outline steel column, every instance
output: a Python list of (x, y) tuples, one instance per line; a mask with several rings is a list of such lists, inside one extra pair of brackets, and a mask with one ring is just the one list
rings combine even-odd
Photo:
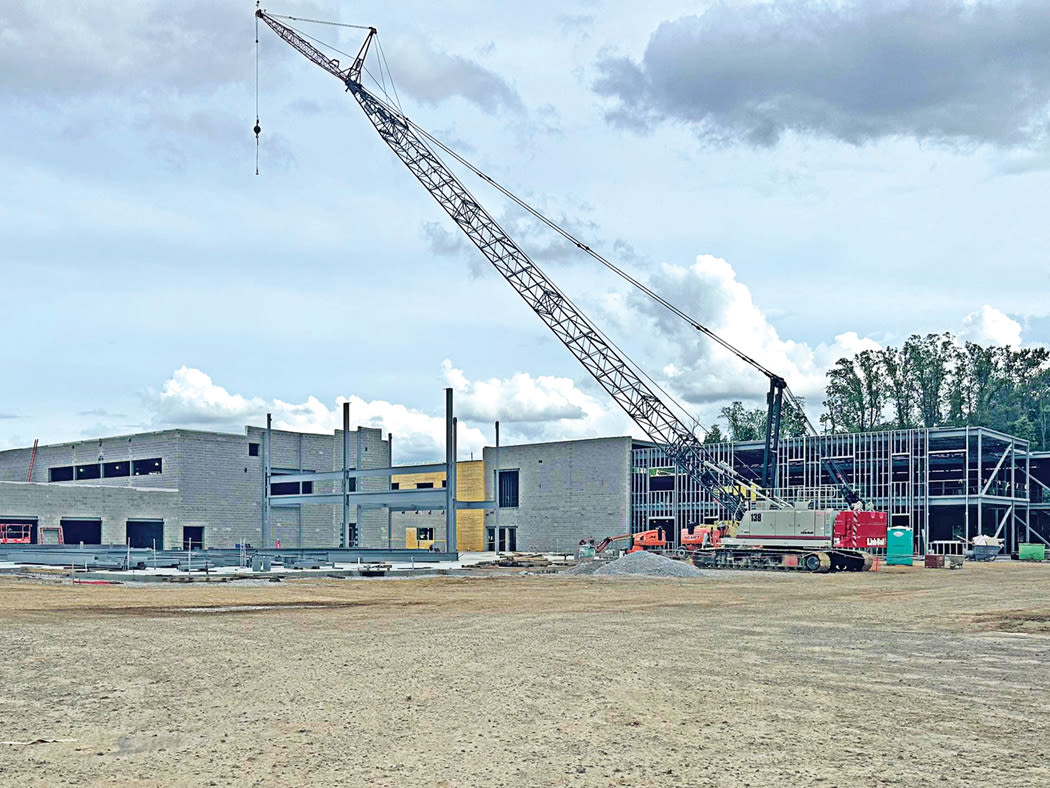
[(266, 417), (266, 430), (264, 435), (263, 448), (264, 459), (263, 466), (263, 505), (261, 539), (263, 548), (270, 548), (271, 524), (271, 512), (270, 499), (271, 487), (270, 482), (272, 471), (272, 414), (268, 413)]
[(342, 495), (342, 522), (343, 544), (344, 548), (350, 548), (350, 528), (349, 477), (348, 473), (349, 467), (349, 450), (350, 446), (349, 433), (349, 424), (350, 420), (349, 409), (349, 402), (343, 402), (343, 447), (341, 491)]
[(446, 481), (446, 493), (447, 497), (446, 514), (446, 549), (450, 552), (456, 552), (456, 534), (457, 520), (455, 503), (456, 499), (456, 424), (453, 412), (453, 388), (446, 388)]

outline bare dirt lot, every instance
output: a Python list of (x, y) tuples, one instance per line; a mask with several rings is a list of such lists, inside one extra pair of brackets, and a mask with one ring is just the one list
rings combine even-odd
[(0, 740), (0, 752), (0, 786), (823, 786), (1050, 786), (1050, 567), (1003, 562), (955, 571), (899, 568), (861, 575), (803, 576), (751, 573), (689, 579), (516, 577), (398, 581), (307, 580), (253, 587), (218, 585), (123, 587), (45, 585), (0, 578)]

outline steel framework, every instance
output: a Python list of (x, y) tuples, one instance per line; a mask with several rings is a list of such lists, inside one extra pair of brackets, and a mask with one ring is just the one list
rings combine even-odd
[[(933, 542), (960, 539), (970, 540), (979, 533), (1003, 538), (1011, 551), (1020, 541), (1048, 541), (1047, 535), (1032, 526), (1032, 509), (1050, 508), (1050, 480), (1041, 480), (1032, 470), (1028, 441), (985, 428), (983, 427), (918, 429), (783, 439), (776, 453), (774, 495), (798, 505), (810, 502), (816, 507), (846, 508), (840, 488), (828, 476), (826, 460), (833, 460), (869, 507), (888, 512), (892, 524), (912, 527), (917, 552), (925, 552)], [(670, 473), (673, 463), (658, 446), (637, 442), (632, 453), (632, 529), (645, 531), (652, 523), (675, 524), (675, 533), (688, 524), (719, 519), (719, 510), (703, 489), (678, 475), (673, 485), (652, 481)], [(719, 460), (732, 465), (738, 473), (760, 483), (764, 445), (758, 441), (705, 447)]]
[[(261, 539), (264, 549), (271, 546), (271, 509), (276, 508), (297, 508), (303, 505), (322, 504), (342, 506), (342, 547), (353, 548), (350, 513), (352, 507), (357, 507), (356, 523), (361, 524), (360, 511), (366, 509), (384, 509), (388, 511), (444, 510), (446, 514), (446, 552), (453, 554), (457, 553), (456, 532), (456, 511), (470, 509), (494, 509), (495, 501), (457, 501), (456, 432), (456, 419), (453, 414), (453, 390), (448, 387), (445, 391), (446, 419), (446, 457), (443, 463), (361, 469), (349, 467), (349, 403), (343, 405), (343, 436), (344, 446), (342, 468), (334, 471), (307, 471), (276, 473), (272, 465), (272, 428), (269, 414), (262, 449), (263, 499)], [(447, 483), (443, 489), (417, 489), (399, 490), (391, 487), (390, 478), (394, 475), (429, 472), (445, 472)], [(272, 492), (272, 482), (289, 483), (338, 484), (335, 490), (275, 496)], [(385, 489), (359, 492), (352, 480), (381, 477), (386, 480)], [(301, 518), (298, 548), (302, 547)]]

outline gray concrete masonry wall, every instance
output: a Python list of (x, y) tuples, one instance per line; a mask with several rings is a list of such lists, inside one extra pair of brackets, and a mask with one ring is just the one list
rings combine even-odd
[[(630, 461), (632, 441), (628, 436), (596, 439), (500, 447), (499, 467), (503, 470), (517, 469), (519, 473), (519, 507), (501, 508), (498, 514), (500, 528), (516, 527), (518, 551), (575, 551), (581, 538), (600, 538), (629, 531), (630, 499)], [(484, 452), (486, 471), (486, 499), (494, 499), (495, 448), (485, 447)], [(497, 514), (490, 511), (486, 516), (486, 528), (494, 527)]]
[(63, 518), (76, 519), (102, 519), (101, 539), (104, 544), (124, 545), (126, 536), (126, 523), (128, 519), (164, 520), (166, 546), (171, 547), (181, 543), (181, 530), (178, 526), (178, 491), (124, 487), (110, 487), (81, 484), (51, 484), (16, 482), (0, 482), (0, 522), (6, 517), (36, 519), (38, 526), (60, 526)]
[[(205, 547), (230, 547), (245, 542), (261, 547), (263, 473), (262, 456), (249, 456), (249, 443), (262, 443), (265, 430), (249, 426), (244, 435), (176, 429), (44, 446), (39, 447), (31, 484), (24, 483), (32, 449), (24, 448), (0, 452), (0, 518), (36, 518), (40, 525), (58, 525), (62, 517), (102, 519), (102, 541), (124, 544), (127, 519), (163, 519), (165, 548), (181, 547), (184, 527), (203, 526)], [(273, 508), (273, 535), (286, 547), (300, 546), (317, 547), (340, 545), (342, 508), (331, 504)], [(274, 431), (272, 465), (275, 469), (329, 471), (342, 466), (342, 431), (329, 435)], [(154, 458), (162, 458), (162, 472), (158, 474), (49, 483), (49, 468)], [(361, 428), (350, 436), (350, 467), (374, 468), (389, 465), (389, 445), (378, 428)], [(386, 511), (367, 511), (361, 513), (362, 546), (386, 547)], [(388, 483), (385, 478), (363, 480), (358, 489), (384, 489)], [(314, 492), (338, 492), (338, 482), (315, 483)], [(357, 511), (352, 509), (351, 522), (357, 522)]]

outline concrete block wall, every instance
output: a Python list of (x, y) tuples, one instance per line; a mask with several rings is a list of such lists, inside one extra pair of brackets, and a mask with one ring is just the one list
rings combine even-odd
[[(75, 481), (83, 485), (136, 487), (143, 488), (175, 488), (179, 467), (176, 449), (180, 430), (154, 432), (70, 442), (39, 447), (33, 473), (33, 482), (49, 483), (49, 468), (57, 467), (159, 458), (163, 459), (162, 474)], [(0, 452), (0, 481), (25, 481), (31, 454), (31, 447)]]
[[(630, 461), (632, 441), (629, 437), (607, 438), (501, 447), (499, 451), (499, 469), (519, 471), (519, 507), (503, 508), (498, 511), (499, 528), (517, 528), (517, 548), (521, 551), (575, 551), (581, 538), (601, 538), (630, 531)], [(495, 498), (494, 479), (496, 450), (487, 446), (484, 450), (486, 499)], [(497, 521), (497, 513), (486, 512), (485, 525), (491, 529)]]
[[(61, 517), (103, 520), (103, 541), (124, 544), (127, 519), (163, 519), (165, 548), (181, 548), (184, 527), (203, 526), (205, 546), (227, 548), (246, 542), (260, 547), (263, 500), (263, 457), (249, 455), (249, 443), (262, 443), (265, 430), (248, 426), (244, 435), (178, 429), (74, 442), (39, 447), (33, 475), (35, 483), (25, 484), (31, 449), (25, 448), (0, 452), (0, 516), (38, 519), (40, 525), (58, 525)], [(339, 546), (341, 537), (341, 506), (311, 505), (300, 508), (274, 507), (273, 536), (285, 546), (299, 546), (300, 536), (305, 547)], [(340, 469), (342, 462), (342, 434), (326, 435), (273, 431), (272, 464), (277, 469), (326, 471)], [(49, 483), (48, 468), (153, 458), (162, 458), (162, 474)], [(351, 466), (368, 468), (389, 466), (389, 445), (378, 428), (361, 428), (350, 436)], [(386, 511), (362, 512), (363, 531), (376, 546), (386, 546)], [(386, 478), (364, 480), (360, 489), (385, 489)], [(322, 482), (314, 485), (314, 492), (338, 492), (338, 482)], [(166, 494), (156, 498), (143, 497), (143, 490)]]
[[(243, 543), (260, 546), (262, 499), (262, 481), (261, 458), (249, 456), (247, 435), (180, 431), (175, 450), (179, 496), (179, 522), (184, 527), (204, 527), (204, 546), (227, 548)], [(182, 544), (180, 534), (177, 544)]]
[[(274, 504), (280, 498), (273, 498), (271, 504), (271, 548), (279, 539), (282, 547), (330, 547), (339, 545), (340, 535), (337, 525), (338, 517), (333, 515), (333, 510), (340, 507), (329, 505), (311, 505), (299, 507), (282, 507)], [(332, 435), (326, 435), (272, 430), (271, 466), (274, 470), (297, 471), (330, 471), (338, 467), (334, 462), (336, 438)], [(314, 493), (338, 491), (338, 483), (329, 482), (314, 484)], [(248, 435), (251, 441), (262, 443), (266, 431), (249, 428)], [(259, 463), (258, 478), (262, 478), (262, 453), (260, 450)], [(256, 534), (261, 520), (261, 515), (256, 520)], [(340, 435), (338, 439), (340, 457), (342, 447)], [(261, 500), (261, 480), (259, 490)]]
[(179, 493), (173, 490), (90, 485), (86, 484), (56, 484), (13, 482), (0, 482), (0, 522), (7, 518), (36, 518), (38, 526), (60, 526), (63, 518), (78, 519), (102, 519), (102, 543), (107, 544), (125, 545), (127, 519), (164, 520), (164, 541), (168, 547), (181, 543), (181, 526), (179, 522)]
[[(358, 426), (355, 434), (350, 438), (351, 464), (356, 468), (363, 469), (389, 467), (391, 463), (390, 448), (380, 429)], [(386, 509), (362, 509), (352, 513), (351, 519), (357, 522), (359, 527), (359, 547), (382, 548), (388, 545), (388, 513)], [(362, 492), (389, 490), (389, 480), (386, 476), (358, 479), (357, 489)], [(338, 437), (341, 443), (341, 430)]]

